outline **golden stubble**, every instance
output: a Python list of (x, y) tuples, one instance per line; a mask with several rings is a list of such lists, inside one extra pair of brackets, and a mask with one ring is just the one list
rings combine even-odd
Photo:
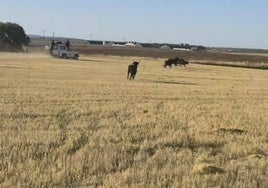
[(127, 67), (136, 57), (102, 56), (82, 56), (79, 61), (56, 59), (40, 54), (0, 53), (0, 180), (0, 186), (5, 187), (17, 186), (26, 187), (77, 187), (81, 186), (128, 187), (268, 187), (268, 127), (268, 75), (266, 70), (259, 70), (191, 64), (186, 67), (179, 67), (172, 69), (162, 68), (163, 59), (137, 58), (141, 61), (135, 81), (127, 80)]

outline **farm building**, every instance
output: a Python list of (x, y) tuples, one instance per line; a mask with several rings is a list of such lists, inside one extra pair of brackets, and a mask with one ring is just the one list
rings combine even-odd
[(159, 48), (163, 49), (171, 49), (170, 46), (166, 45), (164, 45)]

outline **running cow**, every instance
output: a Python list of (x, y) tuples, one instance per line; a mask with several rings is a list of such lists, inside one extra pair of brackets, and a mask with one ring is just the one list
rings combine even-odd
[(178, 65), (183, 66), (181, 65), (187, 66), (185, 65), (189, 64), (189, 62), (181, 58), (176, 57), (176, 58), (171, 59), (170, 57), (169, 59), (165, 61), (163, 66), (166, 68), (167, 67), (172, 68), (172, 66), (173, 66), (177, 67)]
[(177, 66), (178, 63), (177, 63), (179, 59), (180, 58), (175, 57), (177, 58), (172, 59), (170, 58), (164, 62), (166, 64), (162, 65), (166, 68), (168, 66), (170, 68), (172, 68), (172, 65)]
[(185, 66), (189, 64), (189, 62), (183, 59), (180, 59), (177, 61), (178, 65), (183, 66), (181, 65)]
[(137, 67), (138, 69), (139, 62), (135, 61), (133, 63), (128, 66), (128, 70), (127, 79), (132, 80), (134, 80), (135, 76), (137, 72)]

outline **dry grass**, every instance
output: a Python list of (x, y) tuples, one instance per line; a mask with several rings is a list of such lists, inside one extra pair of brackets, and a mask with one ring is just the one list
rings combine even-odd
[(126, 81), (126, 67), (131, 61), (132, 57), (106, 56), (94, 56), (82, 57), (81, 61), (54, 59), (43, 55), (0, 53), (0, 187), (148, 187), (268, 187), (268, 97), (268, 75), (266, 70), (259, 70), (199, 65), (193, 64), (185, 68), (163, 69), (161, 59), (140, 58), (142, 62), (135, 81)]
[(166, 58), (177, 57), (183, 58), (193, 63), (212, 65), (228, 66), (237, 67), (253, 68), (260, 69), (268, 69), (268, 57), (267, 53), (234, 53), (218, 52), (214, 52), (184, 51), (168, 50), (149, 48), (127, 48), (106, 46), (96, 45), (92, 45), (88, 46), (74, 46), (74, 49), (84, 54), (91, 55), (99, 54), (103, 55), (132, 56), (140, 57), (163, 58), (168, 59)]

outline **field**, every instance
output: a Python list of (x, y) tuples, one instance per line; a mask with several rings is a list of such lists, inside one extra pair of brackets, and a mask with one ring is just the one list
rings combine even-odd
[(268, 57), (267, 53), (248, 53), (242, 52), (238, 53), (230, 52), (208, 51), (204, 52), (200, 51), (183, 51), (175, 50), (169, 49), (171, 50), (166, 50), (154, 48), (142, 48), (122, 47), (118, 47), (95, 45), (88, 45), (84, 46), (74, 45), (73, 48), (81, 53), (89, 55), (93, 55), (98, 54), (102, 55), (125, 56), (147, 57), (156, 58), (162, 58), (164, 59), (178, 57), (186, 59), (192, 63), (210, 65), (230, 66), (235, 67), (253, 68), (262, 69), (268, 69)]
[[(175, 69), (166, 69), (162, 67), (163, 59), (157, 58), (102, 55), (82, 55), (80, 61), (56, 59), (40, 54), (0, 53), (0, 187), (199, 187), (268, 187), (268, 77), (267, 70), (215, 66), (209, 65), (191, 64), (187, 67), (179, 67)], [(141, 61), (135, 81), (127, 81), (126, 76), (127, 66), (133, 59)]]

